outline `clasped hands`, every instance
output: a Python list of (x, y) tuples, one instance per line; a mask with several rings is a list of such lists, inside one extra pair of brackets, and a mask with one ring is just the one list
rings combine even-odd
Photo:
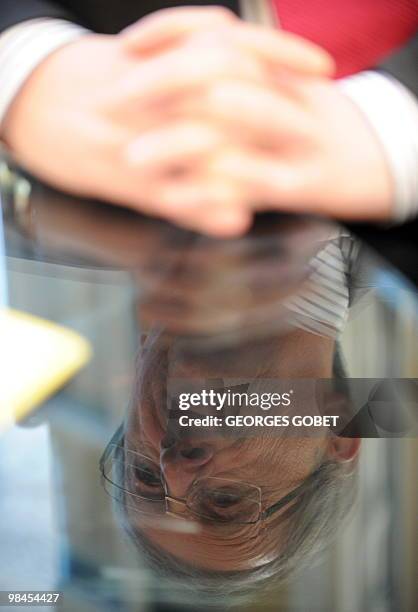
[(256, 210), (304, 211), (348, 219), (388, 219), (392, 203), (392, 186), (383, 151), (368, 123), (332, 80), (333, 61), (325, 51), (295, 35), (244, 23), (228, 11), (218, 8), (177, 8), (156, 12), (115, 36), (89, 34), (51, 54), (31, 75), (12, 105), (5, 122), (2, 135), (20, 162), (36, 175), (59, 188), (86, 197), (99, 198), (164, 218), (184, 227), (221, 237), (242, 234), (250, 225)]

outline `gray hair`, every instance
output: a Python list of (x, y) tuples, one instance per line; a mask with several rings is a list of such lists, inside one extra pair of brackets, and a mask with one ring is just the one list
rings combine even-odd
[[(312, 475), (310, 485), (299, 498), (285, 522), (285, 536), (277, 546), (277, 556), (263, 566), (244, 571), (215, 571), (202, 569), (181, 560), (163, 550), (151, 542), (142, 530), (133, 525), (127, 510), (126, 496), (123, 487), (117, 488), (114, 507), (120, 523), (140, 554), (143, 562), (157, 577), (166, 580), (171, 602), (176, 600), (184, 606), (188, 604), (196, 610), (196, 602), (207, 608), (223, 609), (248, 602), (257, 595), (266, 594), (280, 582), (287, 580), (299, 570), (315, 561), (340, 532), (354, 504), (357, 492), (357, 461), (343, 462), (324, 460)], [(334, 382), (339, 391), (349, 396), (341, 353), (338, 344), (334, 357)], [(123, 482), (124, 473), (123, 456), (121, 452), (122, 461), (115, 461), (115, 482)], [(272, 526), (271, 537), (276, 533)], [(120, 435), (123, 441), (123, 429)]]
[[(139, 552), (145, 565), (152, 573), (166, 581), (171, 602), (176, 598), (185, 605), (190, 604), (203, 603), (204, 607), (225, 608), (234, 605), (242, 604), (261, 594), (268, 595), (269, 591), (280, 582), (284, 581), (317, 558), (339, 533), (354, 503), (357, 489), (357, 471), (355, 465), (333, 461), (326, 461), (313, 473), (311, 485), (300, 498), (295, 509), (285, 523), (286, 538), (278, 545), (277, 555), (273, 560), (258, 568), (241, 571), (214, 571), (201, 569), (179, 559), (150, 542), (142, 530), (132, 524), (126, 505), (126, 495), (120, 489), (115, 505), (115, 510), (127, 534)], [(123, 470), (122, 462), (117, 461), (119, 471)], [(274, 526), (271, 531), (273, 538), (275, 533)]]

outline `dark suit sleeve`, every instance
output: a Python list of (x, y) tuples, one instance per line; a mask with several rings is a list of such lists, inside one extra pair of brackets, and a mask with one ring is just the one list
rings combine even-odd
[(390, 74), (403, 84), (414, 94), (418, 97), (418, 35), (415, 35), (404, 47), (387, 58), (379, 67), (382, 70)]
[(10, 27), (26, 20), (44, 17), (59, 18), (67, 19), (77, 23), (77, 19), (58, 2), (47, 0), (0, 0), (0, 33)]
[(415, 219), (400, 225), (385, 228), (372, 224), (352, 223), (346, 225), (351, 232), (379, 253), (389, 262), (393, 265), (418, 286), (418, 220)]
[[(377, 226), (372, 224), (348, 224), (349, 229), (363, 240), (382, 254), (413, 281), (418, 285), (418, 219), (415, 218), (403, 224), (390, 227)], [(418, 97), (418, 36), (416, 35), (401, 49), (397, 51), (385, 60), (378, 69), (391, 75), (404, 85), (411, 93)]]
[(157, 10), (178, 5), (187, 6), (197, 5), (202, 6), (217, 4), (228, 8), (238, 13), (239, 4), (237, 0), (219, 0), (212, 2), (205, 0), (184, 0), (180, 2), (174, 2), (170, 0), (0, 0), (0, 33), (7, 28), (25, 20), (44, 17), (59, 18), (67, 19), (94, 31), (109, 34), (114, 34), (143, 17)]
[[(372, 224), (348, 224), (349, 229), (372, 247), (382, 254), (394, 265), (418, 285), (418, 220), (415, 218), (403, 224), (390, 227), (377, 226)], [(409, 91), (418, 97), (418, 36), (416, 35), (401, 49), (397, 51), (385, 60), (378, 69), (391, 75), (404, 85)]]

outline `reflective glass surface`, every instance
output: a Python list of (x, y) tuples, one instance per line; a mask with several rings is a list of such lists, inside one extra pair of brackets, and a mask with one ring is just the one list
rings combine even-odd
[[(108, 610), (186, 610), (393, 612), (417, 609), (417, 502), (418, 292), (413, 283), (385, 260), (384, 253), (371, 249), (341, 226), (315, 218), (272, 215), (260, 217), (248, 235), (232, 240), (214, 240), (118, 208), (72, 198), (44, 186), (3, 162), (0, 171), (3, 230), (0, 237), (0, 306), (31, 314), (76, 332), (89, 344), (91, 356), (81, 369), (19, 415), (7, 406), (0, 424), (0, 590), (48, 590), (64, 593), (58, 609), (85, 612)], [(24, 357), (29, 348), (23, 335), (3, 348), (2, 359), (13, 351)], [(42, 346), (34, 346), (34, 366)]]

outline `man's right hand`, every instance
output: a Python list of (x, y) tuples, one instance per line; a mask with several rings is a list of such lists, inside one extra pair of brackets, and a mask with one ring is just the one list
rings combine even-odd
[[(226, 10), (214, 9), (172, 9), (153, 14), (116, 36), (86, 35), (54, 52), (35, 69), (13, 102), (2, 127), (2, 136), (19, 162), (34, 174), (57, 188), (85, 197), (98, 198), (168, 219), (195, 230), (221, 235), (231, 235), (243, 232), (251, 221), (252, 212), (239, 196), (235, 197), (233, 182), (205, 175), (205, 161), (228, 145), (229, 131), (205, 118), (207, 92), (220, 82), (233, 84), (246, 82), (268, 90), (274, 90), (276, 73), (282, 69), (321, 76), (329, 73), (331, 66), (328, 56), (312, 45), (291, 36), (249, 27)], [(154, 132), (160, 127), (172, 136), (167, 150), (154, 153), (155, 137), (147, 138), (147, 132)]]

